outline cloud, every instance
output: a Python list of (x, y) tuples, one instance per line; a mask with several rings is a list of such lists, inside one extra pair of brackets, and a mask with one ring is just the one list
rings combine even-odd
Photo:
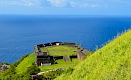
[(34, 4), (34, 0), (30, 1), (32, 0), (22, 0), (21, 3), (17, 3), (20, 5), (29, 6), (33, 6)]
[(95, 8), (101, 7), (97, 4), (91, 4), (90, 7)]
[(98, 8), (101, 7), (97, 4), (91, 4), (87, 2), (83, 3), (85, 2), (82, 3), (70, 2), (71, 7), (75, 8), (73, 7), (84, 8)]
[(23, 6), (36, 6), (39, 7), (37, 6), (42, 7), (68, 7), (69, 5), (67, 0), (0, 0), (0, 5), (6, 5), (4, 6), (8, 5), (12, 5)]
[(108, 1), (116, 2), (121, 3), (119, 2), (126, 3), (131, 3), (131, 1), (129, 0), (110, 0)]
[(39, 0), (0, 0), (0, 5), (12, 5), (25, 6), (33, 6), (39, 4)]
[(42, 7), (55, 7), (60, 8), (58, 7), (63, 8), (61, 7), (70, 8), (98, 8), (101, 6), (95, 2), (99, 2), (94, 0), (93, 1), (94, 2), (90, 3), (92, 1), (89, 0), (81, 0), (83, 1), (79, 0), (0, 0), (0, 5), (11, 5), (24, 6), (31, 7), (29, 6)]
[(46, 1), (50, 2), (51, 6), (58, 7), (66, 7), (68, 3), (66, 0), (48, 0)]
[(70, 2), (71, 7), (77, 7), (79, 5), (75, 2)]

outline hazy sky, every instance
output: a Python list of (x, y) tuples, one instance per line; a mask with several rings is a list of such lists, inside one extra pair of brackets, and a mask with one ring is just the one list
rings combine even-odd
[(0, 14), (36, 14), (57, 15), (131, 15), (131, 0), (0, 0)]

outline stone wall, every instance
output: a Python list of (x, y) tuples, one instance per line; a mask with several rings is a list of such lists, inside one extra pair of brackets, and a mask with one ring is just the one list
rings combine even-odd
[[(36, 57), (36, 61), (37, 65), (39, 63), (37, 62), (39, 58), (38, 56), (42, 56), (40, 57), (43, 58), (44, 61), (44, 55), (45, 57), (49, 56), (47, 57), (54, 57), (49, 59), (55, 62), (53, 63), (57, 63), (56, 62), (55, 60), (59, 59), (63, 59), (65, 62), (68, 61), (72, 61), (72, 58), (79, 58), (77, 59), (82, 60), (85, 55), (88, 54), (89, 51), (88, 51), (79, 45), (75, 43), (65, 42), (64, 43), (60, 42), (50, 42), (52, 43), (47, 43), (43, 44), (35, 45), (34, 49), (34, 53)], [(77, 54), (78, 55), (74, 55), (62, 56), (50, 56), (48, 52), (49, 51), (45, 52), (41, 52), (40, 48), (44, 47), (42, 48), (47, 47), (54, 46), (58, 46), (59, 45), (66, 45), (70, 47), (77, 47), (79, 50)]]
[(81, 49), (77, 55), (77, 58), (82, 61), (84, 56), (90, 52), (88, 51), (87, 50), (83, 48), (82, 51)]
[(53, 47), (53, 45), (63, 45), (63, 43), (61, 42), (53, 42), (51, 43)]
[(76, 45), (76, 43), (74, 43), (64, 42), (63, 46), (64, 45), (66, 45), (70, 47), (75, 47)]
[(63, 59), (66, 63), (68, 61), (72, 61), (70, 57), (71, 56), (63, 56)]
[(53, 56), (55, 60), (62, 59), (63, 59), (63, 56)]

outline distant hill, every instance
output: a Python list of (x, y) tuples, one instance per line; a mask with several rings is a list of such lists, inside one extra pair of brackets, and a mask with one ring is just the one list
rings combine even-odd
[(105, 46), (98, 50), (90, 56), (88, 57), (82, 62), (75, 67), (73, 72), (71, 74), (67, 73), (65, 73), (55, 79), (58, 80), (97, 80), (95, 79), (100, 80), (128, 80), (126, 79), (130, 80), (131, 78), (131, 30), (128, 31), (122, 35), (118, 37), (109, 43), (105, 45)]

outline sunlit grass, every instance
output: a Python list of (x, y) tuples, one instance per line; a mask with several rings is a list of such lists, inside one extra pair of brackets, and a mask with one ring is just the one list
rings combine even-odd
[(63, 56), (68, 55), (77, 54), (77, 53), (73, 51), (75, 50), (76, 51), (78, 49), (71, 47), (73, 48), (71, 48), (67, 46), (51, 46), (53, 47), (49, 47), (48, 50), (50, 55), (53, 56)]
[(33, 62), (34, 64), (35, 60), (35, 57), (33, 52), (32, 54), (31, 54), (27, 57), (16, 67), (16, 71), (18, 74), (21, 73), (25, 72), (27, 69), (27, 68), (31, 66)]
[(60, 56), (71, 55), (79, 53), (78, 52), (78, 48), (77, 47), (73, 47), (63, 46), (49, 46), (51, 47), (41, 48), (39, 49), (43, 52), (50, 52), (48, 53), (52, 56)]
[(85, 60), (75, 67), (75, 68), (74, 72), (70, 75), (64, 74), (58, 77), (56, 80), (97, 80), (95, 79), (100, 80), (130, 80), (131, 78), (131, 47), (131, 30), (129, 30), (129, 31), (118, 37), (114, 40), (107, 44), (102, 48), (98, 50), (90, 56), (85, 59), (87, 60)]
[(72, 59), (72, 62), (68, 61), (69, 62), (65, 62), (63, 59), (56, 60), (58, 64), (53, 64), (50, 66), (40, 66), (41, 71), (44, 71), (53, 69), (62, 68), (66, 68), (73, 67), (80, 63), (80, 62), (77, 58), (73, 58), (75, 59)]
[(43, 52), (47, 52), (47, 48), (41, 48), (39, 49)]
[(0, 72), (0, 80), (1, 80), (2, 76), (2, 72)]

